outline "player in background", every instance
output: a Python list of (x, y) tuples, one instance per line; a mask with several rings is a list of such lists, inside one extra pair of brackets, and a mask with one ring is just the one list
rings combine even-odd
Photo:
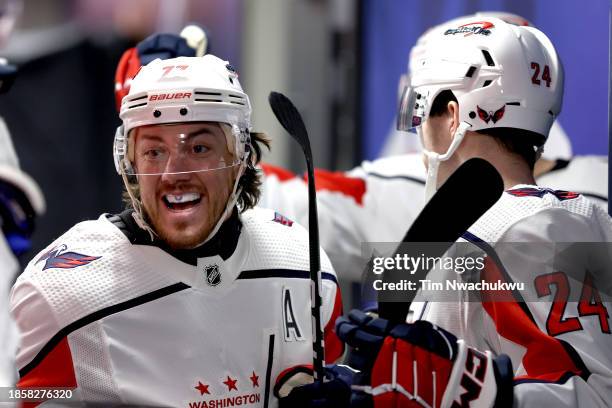
[[(363, 243), (378, 242), (400, 242), (424, 204), (424, 190), (426, 171), (422, 162), (421, 143), (418, 137), (411, 137), (402, 131), (397, 131), (393, 122), (393, 129), (382, 152), (383, 157), (372, 161), (365, 161), (359, 166), (346, 172), (331, 172), (317, 168), (317, 193), (321, 241), (341, 279), (360, 281), (367, 262), (371, 254), (364, 251)], [(559, 123), (555, 121), (534, 172), (538, 183), (554, 188), (565, 188), (584, 195), (607, 210), (607, 156), (572, 156), (570, 141)], [(262, 163), (265, 177), (261, 206), (274, 208), (301, 223), (307, 226), (307, 186), (303, 178), (281, 168)], [(421, 35), (411, 50), (408, 61), (408, 71), (399, 81), (399, 97), (430, 37), (455, 21), (469, 17), (477, 21), (488, 16), (497, 17), (508, 23), (520, 26), (532, 26), (528, 20), (515, 14), (500, 12), (478, 12), (473, 15), (461, 17), (431, 28)]]
[[(8, 129), (0, 117), (0, 219), (2, 230), (0, 237), (0, 264), (2, 272), (0, 278), (0, 386), (6, 386), (15, 385), (16, 375), (14, 356), (17, 348), (18, 334), (15, 325), (9, 315), (8, 297), (10, 288), (20, 271), (19, 258), (30, 248), (30, 238), (34, 230), (36, 217), (42, 215), (45, 209), (45, 202), (41, 191), (36, 182), (27, 174), (20, 169), (18, 158), (14, 149)], [(4, 69), (0, 76), (4, 80), (8, 79)]]
[[(114, 156), (116, 167), (125, 184), (126, 210), (119, 214), (102, 214), (99, 219), (77, 224), (33, 258), (12, 289), (11, 300), (12, 313), (22, 333), (17, 359), (20, 387), (66, 387), (73, 390), (77, 400), (162, 406), (276, 406), (278, 402), (271, 388), (281, 373), (312, 361), (308, 234), (303, 228), (271, 210), (254, 208), (260, 194), (260, 179), (255, 167), (268, 141), (263, 135), (251, 132), (249, 99), (242, 89), (234, 67), (213, 55), (156, 60), (139, 70), (122, 102), (120, 114), (123, 124), (115, 135)], [(341, 299), (334, 270), (322, 251), (322, 308), (327, 362), (334, 361), (342, 352), (342, 346), (333, 332), (334, 321), (341, 312)]]
[[(16, 380), (15, 355), (18, 339), (17, 329), (9, 314), (8, 296), (10, 288), (19, 273), (19, 258), (30, 249), (30, 239), (35, 227), (35, 218), (45, 212), (45, 200), (37, 183), (26, 173), (22, 170), (7, 127), (4, 120), (0, 117), (0, 224), (3, 230), (0, 239), (0, 387), (14, 386)], [(10, 0), (0, 3), (0, 45), (4, 45), (21, 11), (22, 5), (20, 1)], [(17, 75), (17, 68), (4, 59), (0, 59), (0, 94), (8, 92)]]
[[(492, 163), (502, 176), (506, 190), (498, 202), (463, 235), (463, 241), (470, 242), (486, 255), (484, 268), (466, 274), (435, 268), (430, 272), (443, 280), (523, 282), (525, 289), (481, 293), (477, 302), (465, 291), (453, 301), (421, 303), (414, 323), (396, 325), (355, 312), (339, 322), (338, 333), (349, 344), (370, 354), (371, 381), (360, 392), (372, 396), (377, 407), (426, 406), (604, 407), (609, 405), (612, 373), (612, 347), (609, 317), (610, 301), (609, 249), (603, 259), (581, 252), (582, 259), (555, 257), (558, 244), (612, 242), (612, 222), (604, 210), (579, 194), (536, 186), (532, 170), (554, 120), (561, 110), (563, 90), (563, 69), (552, 42), (536, 28), (511, 25), (490, 16), (477, 22), (470, 18), (453, 22), (429, 39), (402, 97), (398, 124), (400, 129), (415, 128), (423, 143), (428, 172), (426, 191), (432, 194), (464, 161), (478, 156)], [(583, 250), (595, 251), (593, 243)]]

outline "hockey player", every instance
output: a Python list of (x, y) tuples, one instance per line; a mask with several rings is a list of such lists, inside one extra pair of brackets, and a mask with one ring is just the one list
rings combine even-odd
[[(125, 212), (77, 224), (34, 258), (12, 288), (11, 309), (23, 336), (17, 357), (21, 387), (67, 387), (78, 400), (177, 407), (276, 406), (278, 402), (271, 389), (282, 371), (312, 362), (308, 236), (304, 229), (274, 211), (253, 208), (258, 200), (260, 183), (255, 167), (268, 140), (250, 130), (251, 105), (232, 66), (213, 55), (153, 61), (139, 71), (123, 101), (120, 116), (123, 122), (115, 137), (114, 160), (124, 182), (128, 208)], [(332, 332), (334, 319), (342, 312), (336, 277), (327, 256), (322, 252), (322, 321), (325, 327), (326, 361), (336, 360), (342, 352), (341, 344)]]
[(30, 239), (34, 229), (35, 218), (43, 214), (45, 209), (45, 203), (44, 198), (36, 182), (27, 174), (20, 169), (18, 158), (14, 149), (8, 129), (0, 117), (0, 223), (2, 227), (0, 239), (0, 387), (15, 385), (15, 369), (14, 358), (18, 340), (18, 335), (14, 322), (9, 318), (8, 301), (9, 289), (19, 273), (19, 257), (29, 250)]
[[(370, 161), (364, 161), (360, 166), (345, 172), (331, 172), (320, 169), (316, 170), (321, 241), (341, 279), (361, 281), (366, 264), (371, 255), (364, 243), (387, 242), (400, 242), (423, 206), (426, 171), (422, 163), (421, 144), (418, 138), (396, 130), (391, 136), (385, 153), (389, 156)], [(607, 210), (607, 158), (602, 156), (571, 156), (571, 145), (559, 122), (554, 121), (542, 157), (536, 164), (534, 171), (538, 184), (551, 187), (568, 189), (581, 194)], [(304, 179), (281, 168), (263, 163), (261, 167), (265, 175), (261, 206), (274, 208), (301, 223), (307, 226), (307, 187)], [(528, 20), (512, 13), (496, 12), (478, 12), (473, 15), (461, 17), (431, 28), (421, 35), (411, 50), (408, 62), (408, 71), (400, 81), (400, 90), (410, 78), (410, 73), (416, 68), (429, 38), (446, 29), (450, 23), (468, 18), (478, 21), (490, 16), (518, 26), (531, 26)]]
[(499, 201), (462, 236), (486, 254), (485, 267), (467, 276), (437, 268), (429, 272), (450, 280), (476, 280), (524, 283), (526, 288), (495, 293), (482, 290), (478, 301), (464, 291), (452, 302), (428, 302), (415, 312), (418, 322), (393, 326), (356, 312), (339, 322), (338, 334), (354, 347), (369, 352), (371, 381), (360, 389), (373, 397), (377, 407), (421, 406), (484, 406), (547, 407), (570, 406), (598, 407), (609, 406), (612, 371), (612, 347), (609, 314), (609, 264), (581, 251), (583, 262), (559, 258), (553, 249), (563, 243), (612, 241), (612, 222), (603, 210), (578, 194), (535, 186), (532, 169), (553, 121), (561, 109), (564, 72), (554, 47), (545, 35), (534, 28), (513, 26), (493, 17), (477, 21), (467, 19), (450, 24), (429, 42), (404, 92), (399, 117), (400, 129), (416, 128), (423, 142), (428, 171), (428, 191), (432, 193), (465, 161), (476, 156), (490, 161), (501, 174), (506, 190)]

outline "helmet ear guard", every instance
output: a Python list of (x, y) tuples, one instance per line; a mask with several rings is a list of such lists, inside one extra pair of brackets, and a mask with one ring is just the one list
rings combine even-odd
[[(127, 138), (124, 134), (124, 127), (125, 126), (121, 125), (116, 128), (113, 146), (113, 156), (115, 168), (118, 174), (121, 175), (123, 170), (131, 170), (131, 163), (126, 159), (127, 151)], [(129, 169), (125, 168), (129, 166)]]

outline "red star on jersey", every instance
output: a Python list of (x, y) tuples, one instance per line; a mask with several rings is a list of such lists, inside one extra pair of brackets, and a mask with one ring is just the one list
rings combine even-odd
[(228, 387), (228, 391), (231, 391), (232, 389), (237, 391), (237, 389), (236, 385), (237, 379), (231, 379), (231, 378), (228, 374), (227, 379), (227, 380), (223, 382)]
[(254, 371), (253, 370), (251, 378), (249, 377), (252, 382), (252, 386), (255, 387), (259, 387), (259, 375), (258, 377)]
[(198, 385), (193, 388), (197, 389), (200, 393), (201, 395), (208, 394), (210, 394), (209, 389), (208, 391), (209, 385), (202, 384), (200, 381), (198, 381)]

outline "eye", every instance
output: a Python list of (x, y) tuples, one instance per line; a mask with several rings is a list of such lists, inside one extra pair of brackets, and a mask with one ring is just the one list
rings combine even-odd
[(200, 144), (195, 144), (193, 147), (193, 152), (197, 154), (200, 154), (205, 153), (210, 150), (209, 149), (209, 148), (204, 145)]
[(159, 159), (162, 155), (163, 153), (161, 149), (155, 148), (150, 148), (152, 149), (145, 150), (144, 154), (143, 154), (146, 159), (151, 160)]

